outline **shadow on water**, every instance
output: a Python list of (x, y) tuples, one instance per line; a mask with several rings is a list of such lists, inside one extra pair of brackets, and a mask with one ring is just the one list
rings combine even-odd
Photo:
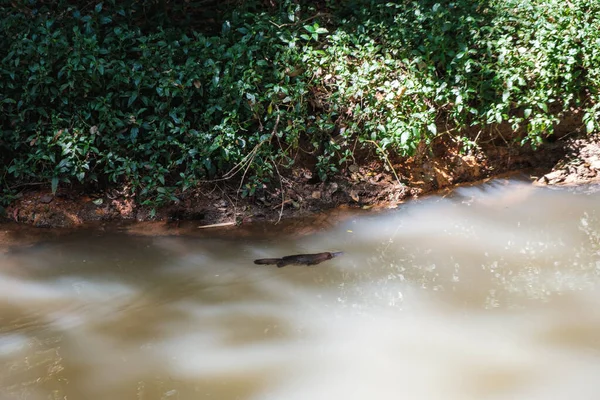
[[(475, 399), (496, 392), (496, 398), (542, 398), (553, 390), (584, 396), (597, 388), (585, 380), (600, 372), (597, 361), (600, 351), (600, 299), (597, 295), (600, 269), (600, 207), (597, 194), (535, 188), (521, 182), (499, 180), (477, 187), (464, 187), (446, 196), (430, 197), (385, 213), (346, 219), (330, 229), (302, 236), (275, 234), (277, 226), (266, 237), (219, 238), (127, 235), (121, 232), (78, 232), (0, 254), (0, 391), (4, 398), (45, 399), (49, 396), (92, 399), (303, 398), (365, 398), (377, 388), (385, 399), (398, 397)], [(256, 258), (328, 250), (343, 250), (345, 255), (313, 268), (258, 266), (251, 262)], [(552, 377), (558, 373), (565, 379), (559, 389)]]

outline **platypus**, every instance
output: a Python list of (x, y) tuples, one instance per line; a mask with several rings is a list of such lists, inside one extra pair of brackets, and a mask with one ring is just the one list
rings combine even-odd
[(322, 262), (333, 258), (343, 254), (343, 252), (322, 252), (324, 253), (310, 254), (302, 254), (286, 256), (281, 258), (273, 258), (259, 259), (254, 261), (255, 264), (260, 264), (275, 265), (279, 268), (289, 265), (316, 265)]

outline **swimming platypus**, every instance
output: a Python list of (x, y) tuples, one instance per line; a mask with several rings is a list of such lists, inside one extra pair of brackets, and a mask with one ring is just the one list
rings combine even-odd
[(343, 252), (322, 252), (324, 253), (310, 254), (302, 254), (286, 256), (281, 258), (273, 258), (259, 259), (254, 261), (255, 264), (277, 265), (278, 268), (284, 267), (284, 266), (296, 264), (297, 265), (316, 265), (322, 262), (333, 258), (343, 254)]

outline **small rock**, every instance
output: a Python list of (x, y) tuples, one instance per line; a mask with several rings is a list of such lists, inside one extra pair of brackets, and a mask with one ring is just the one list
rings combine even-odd
[[(216, 208), (226, 208), (227, 206), (227, 201), (223, 199), (222, 199), (214, 204), (212, 205)], [(263, 201), (265, 201), (264, 197), (260, 198), (258, 199)]]
[(540, 180), (544, 183), (553, 184), (563, 181), (566, 175), (566, 172), (562, 170), (557, 170), (543, 176)]
[(329, 186), (328, 191), (330, 195), (334, 193), (338, 190), (338, 184), (334, 182)]
[(567, 184), (575, 184), (580, 183), (580, 179), (578, 176), (571, 174), (566, 177), (562, 183)]
[(577, 167), (577, 174), (581, 176), (585, 176), (588, 169), (586, 165), (584, 164), (583, 164)]
[(356, 164), (351, 164), (348, 168), (350, 172), (354, 173), (358, 172), (359, 168)]
[(313, 191), (311, 195), (313, 199), (320, 199), (321, 197), (321, 192), (319, 191)]
[(44, 204), (48, 204), (53, 201), (54, 197), (53, 195), (47, 194), (41, 197), (39, 201)]
[(592, 160), (590, 164), (590, 168), (593, 170), (600, 171), (600, 160)]

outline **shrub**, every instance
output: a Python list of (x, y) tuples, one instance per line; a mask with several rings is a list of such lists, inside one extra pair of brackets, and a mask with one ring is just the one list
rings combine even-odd
[(231, 9), (219, 9), (219, 20), (204, 24), (208, 10), (192, 3), (127, 0), (92, 4), (75, 1), (50, 2), (23, 0), (0, 6), (0, 153), (2, 184), (6, 195), (17, 184), (45, 180), (55, 190), (61, 182), (125, 187), (143, 203), (158, 204), (175, 199), (177, 194), (205, 180), (244, 176), (244, 194), (252, 194), (259, 183), (269, 182), (277, 166), (292, 167), (299, 146), (311, 145), (322, 180), (350, 158), (357, 142), (408, 155), (420, 144), (448, 132), (438, 132), (442, 119), (455, 129), (452, 135), (460, 137), (460, 127), (508, 122), (516, 129), (523, 126), (534, 145), (551, 133), (555, 122), (570, 108), (583, 108), (587, 131), (598, 130), (600, 73), (600, 3), (593, 0), (478, 0), (390, 2), (362, 0), (323, 3), (283, 1), (276, 7), (266, 7), (257, 2), (246, 1)]

